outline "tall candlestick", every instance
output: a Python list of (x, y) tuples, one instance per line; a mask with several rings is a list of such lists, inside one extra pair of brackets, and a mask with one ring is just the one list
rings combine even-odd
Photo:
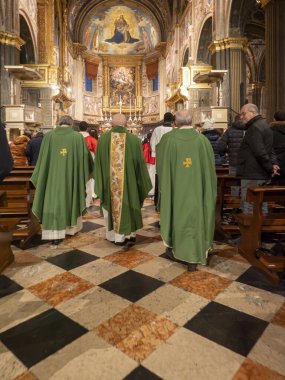
[(131, 123), (132, 120), (131, 115), (132, 107), (132, 103), (131, 105), (132, 101), (132, 97), (130, 93), (130, 113), (129, 120)]
[(120, 94), (120, 99), (119, 103), (120, 109), (120, 115), (122, 112), (122, 103), (121, 96)]

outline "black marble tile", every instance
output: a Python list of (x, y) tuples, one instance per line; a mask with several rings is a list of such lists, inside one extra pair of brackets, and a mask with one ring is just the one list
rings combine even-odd
[(186, 323), (184, 327), (235, 352), (246, 357), (250, 351), (262, 334), (269, 323), (267, 322), (239, 311), (215, 302), (211, 302), (206, 306), (196, 315), (192, 319)]
[(0, 275), (0, 298), (1, 298), (14, 293), (22, 289), (24, 288), (9, 278), (4, 275)]
[(157, 222), (154, 222), (150, 224), (148, 224), (148, 226), (152, 226), (158, 229), (160, 229), (160, 221), (155, 221)]
[(269, 281), (265, 275), (260, 271), (257, 268), (251, 267), (248, 270), (243, 273), (240, 277), (236, 279), (236, 281), (261, 289), (277, 294), (284, 296), (285, 296), (285, 278), (280, 276), (280, 283), (279, 285), (275, 285)]
[(104, 227), (103, 225), (87, 221), (83, 223), (83, 227), (80, 232), (83, 233), (87, 233), (98, 229)]
[(88, 331), (88, 330), (78, 324), (56, 310), (55, 309), (51, 309), (0, 334), (0, 341), (21, 361), (29, 368), (39, 362), (43, 360), (63, 347), (77, 339)]
[(130, 374), (126, 376), (123, 380), (162, 380), (162, 379), (144, 367), (143, 366), (139, 366), (133, 370)]
[(134, 271), (130, 270), (99, 285), (103, 288), (130, 301), (135, 302), (147, 295), (158, 288), (165, 284), (161, 281), (157, 280), (145, 275), (138, 273)]
[(94, 261), (98, 259), (99, 258), (95, 256), (79, 250), (71, 250), (73, 251), (66, 252), (61, 254), (47, 259), (47, 261), (59, 267), (68, 271), (88, 263)]

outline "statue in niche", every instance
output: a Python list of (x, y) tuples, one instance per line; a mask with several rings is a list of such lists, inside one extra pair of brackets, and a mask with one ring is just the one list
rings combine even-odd
[(112, 38), (104, 40), (106, 41), (106, 42), (119, 44), (122, 43), (129, 43), (131, 44), (139, 41), (139, 39), (133, 38), (132, 38), (129, 30), (129, 26), (123, 15), (119, 15), (121, 16), (119, 18), (115, 20), (115, 25), (114, 34)]

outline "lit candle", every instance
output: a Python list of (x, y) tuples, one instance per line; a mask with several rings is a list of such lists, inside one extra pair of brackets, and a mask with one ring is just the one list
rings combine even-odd
[(130, 96), (130, 118), (131, 116), (131, 112), (132, 108), (131, 103), (132, 103), (131, 94)]
[(135, 104), (135, 118), (136, 116), (136, 110), (137, 112), (136, 103), (136, 98), (134, 102)]
[(121, 113), (122, 110), (122, 105), (121, 96), (120, 94), (120, 99), (119, 103), (120, 109), (120, 115), (122, 112)]

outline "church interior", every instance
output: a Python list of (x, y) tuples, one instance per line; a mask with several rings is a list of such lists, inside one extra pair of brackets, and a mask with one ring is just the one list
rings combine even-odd
[[(138, 231), (136, 244), (132, 247), (113, 246), (105, 238), (105, 224), (100, 212), (99, 199), (95, 200), (84, 217), (83, 229), (76, 235), (65, 239), (55, 250), (41, 237), (39, 225), (31, 214), (31, 201), (34, 191), (29, 180), (31, 172), (22, 166), (0, 184), (0, 213), (8, 214), (2, 189), (20, 194), (10, 210), (24, 224), (14, 233), (0, 228), (0, 243), (10, 237), (7, 259), (0, 251), (0, 380), (90, 379), (167, 380), (285, 380), (285, 276), (270, 273), (270, 268), (263, 273), (223, 239), (216, 239), (207, 266), (199, 265), (198, 271), (191, 274), (183, 263), (169, 261), (166, 255), (159, 228), (159, 215), (150, 196), (142, 208), (144, 227)], [(0, 0), (0, 115), (9, 143), (26, 132), (53, 130), (63, 114), (71, 116), (76, 127), (83, 120), (100, 136), (110, 130), (113, 114), (126, 114), (128, 131), (142, 139), (160, 125), (165, 113), (189, 109), (193, 116), (193, 126), (199, 127), (207, 120), (213, 120), (217, 129), (226, 130), (246, 103), (255, 103), (264, 119), (271, 123), (275, 111), (285, 111), (285, 64), (284, 33), (285, 0)], [(285, 227), (284, 223), (277, 228), (284, 238)]]

